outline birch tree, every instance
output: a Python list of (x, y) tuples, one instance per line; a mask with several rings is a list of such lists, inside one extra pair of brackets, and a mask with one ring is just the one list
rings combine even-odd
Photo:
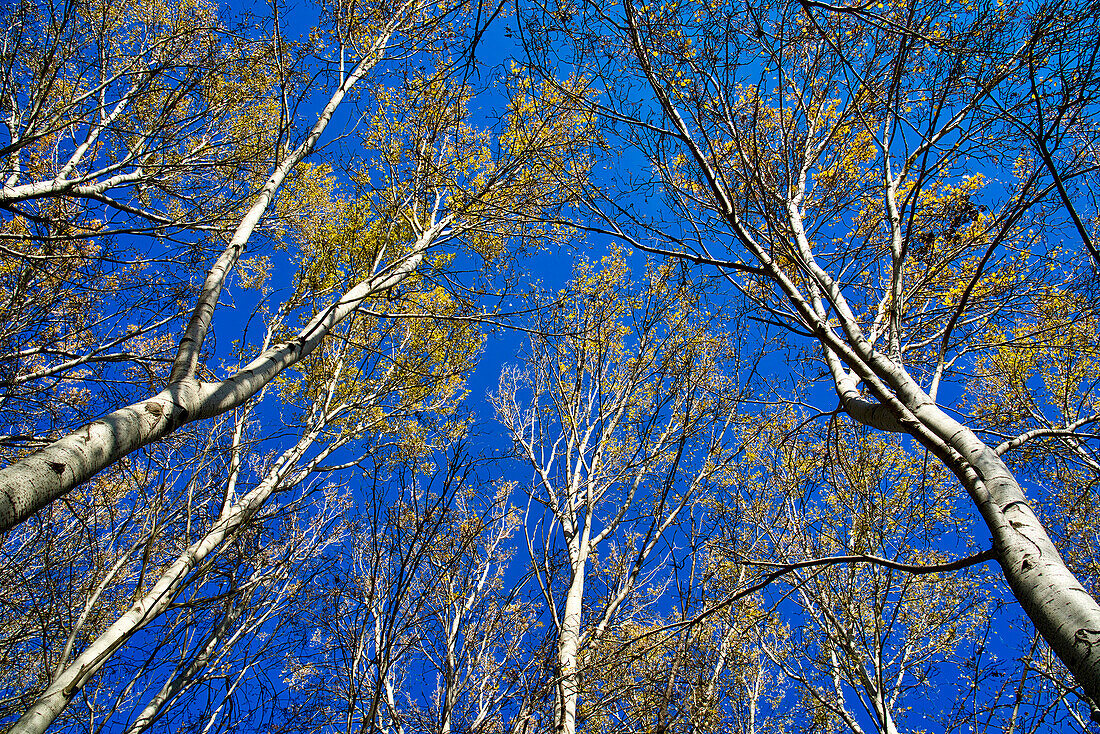
[[(219, 415), (246, 403), (286, 369), (299, 362), (371, 299), (393, 294), (413, 273), (429, 269), (442, 282), (450, 259), (437, 248), (449, 247), (451, 256), (462, 250), (480, 263), (498, 263), (525, 234), (530, 214), (560, 205), (564, 180), (585, 174), (586, 164), (581, 146), (588, 124), (583, 115), (554, 113), (559, 103), (539, 89), (519, 84), (509, 93), (511, 104), (495, 134), (473, 128), (467, 117), (471, 88), (444, 59), (459, 43), (484, 31), (463, 7), (411, 1), (401, 4), (333, 6), (310, 39), (323, 87), (315, 120), (300, 127), (289, 111), (290, 82), (265, 91), (263, 98), (274, 105), (282, 127), (251, 118), (264, 130), (276, 130), (259, 182), (216, 236), (217, 253), (202, 265), (204, 275), (176, 336), (165, 335), (172, 356), (165, 385), (154, 384), (155, 394), (112, 411), (0, 470), (0, 529), (9, 529), (121, 458), (172, 433), (182, 425)], [(307, 313), (300, 328), (257, 350), (238, 371), (222, 375), (204, 362), (204, 350), (225, 288), (239, 268), (245, 248), (257, 249), (275, 215), (312, 237), (305, 260), (326, 247), (350, 246), (351, 259), (339, 264), (316, 309)], [(335, 231), (318, 222), (312, 229), (301, 221), (325, 205), (325, 168), (307, 168), (303, 161), (318, 150), (327, 127), (355, 101), (365, 105), (361, 138), (368, 156), (339, 184), (360, 189), (356, 205), (341, 209)], [(38, 197), (69, 196), (71, 168), (61, 165)], [(85, 137), (115, 123), (99, 100), (87, 114), (105, 116)], [(296, 181), (299, 201), (275, 204), (285, 184)], [(17, 177), (11, 183), (14, 199), (39, 189)], [(278, 60), (285, 41), (276, 17), (271, 40)], [(405, 74), (399, 89), (380, 83), (390, 73)], [(126, 19), (121, 27), (136, 34), (142, 27)], [(263, 268), (262, 260), (253, 260), (250, 269)]]
[(532, 561), (553, 631), (556, 674), (554, 730), (571, 734), (576, 731), (584, 653), (644, 608), (644, 593), (658, 593), (663, 541), (691, 503), (699, 497), (730, 460), (729, 426), (734, 414), (724, 397), (722, 365), (732, 349), (693, 318), (693, 293), (668, 269), (649, 270), (643, 283), (632, 283), (622, 253), (613, 253), (598, 266), (580, 264), (571, 285), (558, 299), (560, 306), (549, 312), (524, 367), (506, 368), (492, 401), (514, 444), (516, 454), (533, 470), (528, 512), (543, 518), (528, 533)]
[[(640, 249), (680, 258), (716, 273), (799, 343), (812, 346), (823, 383), (835, 393), (839, 410), (871, 428), (907, 435), (953, 474), (988, 528), (1007, 586), (1087, 696), (1100, 702), (1100, 606), (1064, 561), (1041, 519), (1040, 502), (1053, 488), (1028, 485), (1003, 459), (981, 416), (967, 412), (958, 397), (963, 385), (983, 379), (979, 365), (992, 329), (1007, 334), (1047, 297), (1078, 292), (1090, 282), (1090, 197), (1072, 193), (1095, 173), (1095, 98), (1078, 92), (1096, 83), (1092, 12), (1086, 5), (891, 3), (853, 8), (825, 4), (776, 2), (750, 7), (627, 3), (618, 10), (587, 2), (528, 8), (525, 17), (535, 69), (550, 69), (563, 62), (598, 81), (605, 94), (591, 106), (606, 119), (609, 139), (645, 161), (646, 175), (587, 193), (591, 223)], [(1059, 156), (1044, 157), (1041, 128), (1058, 140)], [(1053, 432), (1064, 436), (1080, 430), (1054, 417)], [(809, 386), (798, 399), (813, 402), (829, 400)], [(1008, 437), (1009, 445), (1038, 440), (1031, 433)], [(1027, 345), (1004, 338), (1006, 347)]]

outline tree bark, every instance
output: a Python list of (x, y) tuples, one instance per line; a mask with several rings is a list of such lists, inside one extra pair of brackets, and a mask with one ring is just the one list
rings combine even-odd
[(574, 563), (573, 576), (567, 595), (563, 612), (558, 647), (558, 698), (556, 730), (557, 734), (576, 734), (576, 719), (579, 691), (578, 653), (579, 653), (586, 566), (586, 549), (582, 548), (579, 562)]

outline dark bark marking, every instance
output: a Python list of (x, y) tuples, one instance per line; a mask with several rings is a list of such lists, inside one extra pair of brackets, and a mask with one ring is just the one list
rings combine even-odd
[(1100, 644), (1100, 629), (1081, 628), (1077, 630), (1074, 636), (1074, 648), (1082, 646), (1086, 649), (1085, 656), (1091, 657), (1094, 645)]

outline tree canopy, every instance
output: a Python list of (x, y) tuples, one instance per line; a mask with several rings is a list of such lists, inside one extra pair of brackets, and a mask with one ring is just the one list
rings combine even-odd
[(1100, 722), (1100, 355), (1100, 152), (1100, 7), (1090, 0), (906, 0), (837, 5), (815, 0), (509, 3), (340, 0), (309, 7), (150, 0), (19, 0), (0, 9), (0, 175), (0, 402), (6, 422), (0, 430), (0, 723), (10, 731), (579, 732), (1088, 731)]

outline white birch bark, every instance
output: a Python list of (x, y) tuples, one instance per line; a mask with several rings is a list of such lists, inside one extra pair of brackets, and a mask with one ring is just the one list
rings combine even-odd
[(571, 581), (566, 594), (558, 635), (557, 662), (557, 712), (556, 731), (560, 734), (576, 734), (576, 722), (579, 688), (579, 677), (578, 660), (581, 644), (585, 581), (589, 545), (587, 522), (583, 539), (571, 544)]
[[(697, 45), (726, 46), (726, 56), (682, 54), (639, 7), (627, 2), (620, 12), (582, 15), (632, 54), (626, 69), (581, 54), (583, 35), (573, 21), (547, 21), (553, 30), (540, 40), (572, 38), (585, 69), (604, 82), (608, 97), (591, 108), (610, 122), (607, 129), (629, 128), (619, 139), (640, 151), (651, 164), (652, 182), (675, 203), (663, 215), (683, 218), (662, 234), (660, 215), (649, 218), (598, 190), (585, 203), (607, 232), (643, 251), (710, 266), (762, 310), (764, 317), (819, 345), (845, 412), (871, 427), (910, 434), (958, 477), (989, 529), (1004, 576), (1029, 617), (1092, 700), (1100, 704), (1100, 607), (1065, 565), (1016, 478), (993, 449), (934, 400), (945, 372), (966, 348), (948, 357), (952, 329), (975, 313), (997, 313), (967, 301), (979, 279), (978, 265), (953, 317), (925, 317), (938, 331), (922, 349), (941, 341), (940, 354), (927, 367), (932, 383), (925, 390), (904, 367), (907, 311), (914, 298), (909, 249), (922, 185), (942, 182), (974, 163), (971, 155), (999, 156), (1001, 139), (982, 140), (995, 125), (1018, 124), (1001, 100), (1021, 94), (1020, 79), (1029, 75), (1038, 120), (1048, 105), (1055, 119), (1067, 112), (1033, 86), (1052, 64), (1042, 44), (1056, 44), (1070, 21), (1025, 12), (1033, 32), (997, 34), (995, 59), (978, 43), (958, 52), (959, 70), (936, 78), (930, 95), (915, 63), (927, 47), (909, 43), (911, 28), (867, 23), (862, 28), (883, 42), (873, 50), (846, 46), (843, 34), (833, 37), (830, 23), (843, 18), (862, 24), (842, 6), (783, 5), (755, 14), (725, 16), (743, 32), (744, 45), (729, 46), (730, 28), (682, 27)], [(1042, 156), (1052, 182), (1028, 178), (1035, 186), (1016, 197), (1010, 186), (998, 237), (984, 247), (986, 259), (1000, 246), (1008, 253), (1012, 229), (1058, 194), (1090, 253), (1095, 253), (1048, 155)], [(868, 162), (834, 204), (826, 170), (853, 143), (855, 129), (867, 135)], [(625, 77), (648, 85), (649, 100), (639, 103), (636, 84), (624, 89)], [(726, 247), (727, 238), (737, 242), (731, 256), (713, 257), (707, 247)], [(1080, 66), (1073, 84), (1096, 80), (1091, 67)], [(933, 12), (909, 18), (919, 24), (939, 22)], [(982, 111), (989, 106), (1005, 114), (994, 121)], [(623, 191), (636, 192), (636, 182), (623, 176)], [(764, 74), (744, 73), (766, 58)], [(982, 243), (971, 243), (981, 264)], [(850, 235), (842, 230), (857, 218)]]

